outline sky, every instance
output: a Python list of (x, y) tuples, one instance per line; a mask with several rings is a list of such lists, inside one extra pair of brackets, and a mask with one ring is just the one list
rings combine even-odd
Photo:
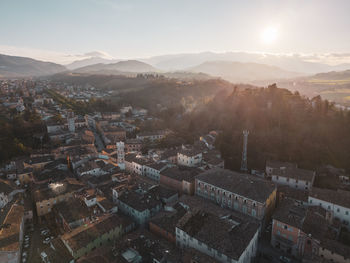
[(62, 63), (85, 57), (87, 52), (100, 51), (107, 57), (121, 59), (147, 57), (166, 54), (201, 52), (207, 51), (220, 52), (238, 51), (275, 53), (322, 54), (337, 53), (337, 57), (341, 60), (343, 56), (350, 58), (350, 0), (251, 0), (247, 1), (233, 0), (56, 0), (0, 0), (0, 52), (12, 55), (24, 55)]

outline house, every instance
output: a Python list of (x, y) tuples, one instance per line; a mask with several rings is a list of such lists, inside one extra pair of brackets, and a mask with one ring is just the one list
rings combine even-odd
[(311, 191), (309, 195), (308, 202), (310, 206), (319, 206), (328, 211), (332, 212), (335, 218), (337, 218), (350, 230), (350, 191), (340, 190), (335, 191), (333, 190), (316, 188), (314, 187)]
[(117, 201), (118, 207), (121, 212), (133, 218), (136, 223), (140, 225), (144, 225), (150, 218), (160, 211), (162, 205), (161, 201), (154, 198), (146, 193), (144, 194), (137, 193), (134, 191), (125, 191), (122, 195), (118, 197)]
[[(7, 212), (6, 216), (2, 217), (0, 224), (2, 227), (0, 231), (0, 262), (5, 263), (21, 263), (21, 248), (23, 240), (24, 230), (24, 207), (16, 203), (11, 206)], [(2, 211), (1, 213), (6, 212), (7, 211)]]
[(61, 262), (68, 263), (73, 263), (75, 262), (74, 258), (69, 251), (60, 238), (56, 238), (52, 240), (51, 239), (50, 246), (46, 247), (40, 254), (40, 256), (43, 262), (46, 263), (50, 262), (51, 263), (63, 263)]
[(119, 238), (124, 234), (130, 231), (134, 228), (134, 223), (128, 218), (122, 215), (114, 215), (107, 215), (103, 217), (99, 218), (99, 220), (89, 224), (81, 226), (73, 230), (62, 235), (61, 239), (64, 244), (72, 256), (77, 259), (94, 249), (107, 244)]
[(48, 184), (48, 186), (44, 188), (36, 190), (33, 194), (34, 196), (34, 200), (36, 207), (37, 214), (39, 217), (51, 212), (54, 205), (69, 199), (73, 196), (73, 193), (77, 192), (83, 189), (85, 185), (72, 178), (66, 178), (65, 180), (53, 183)]
[(305, 218), (307, 209), (302, 206), (295, 205), (294, 201), (290, 200), (284, 200), (279, 206), (276, 210), (273, 216), (272, 226), (271, 241), (272, 246), (282, 250), (291, 255), (300, 256), (301, 250), (299, 241), (301, 233), (302, 225)]
[(303, 206), (308, 206), (308, 202), (309, 192), (306, 190), (292, 188), (288, 186), (284, 185), (278, 185), (277, 188), (277, 199), (278, 203), (282, 202), (285, 199), (289, 199), (294, 201), (294, 202), (299, 204)]
[(24, 168), (32, 168), (35, 170), (40, 170), (44, 168), (44, 166), (54, 161), (54, 156), (52, 155), (40, 155), (42, 156), (37, 156), (29, 158), (30, 159), (23, 162)]
[(148, 112), (146, 109), (140, 108), (133, 108), (132, 110), (132, 114), (135, 116), (146, 116)]
[(204, 151), (202, 154), (202, 163), (205, 167), (206, 168), (210, 169), (215, 168), (224, 168), (224, 161), (221, 157), (221, 155), (219, 151), (213, 150), (209, 150), (211, 151)]
[(182, 252), (171, 243), (164, 239), (160, 238), (156, 235), (150, 232), (145, 229), (142, 229), (126, 235), (116, 247), (116, 262), (128, 262), (132, 263), (149, 262), (182, 262)]
[(331, 240), (327, 239), (329, 240), (324, 240), (320, 243), (319, 252), (318, 250), (319, 256), (322, 259), (328, 260), (330, 262), (350, 263), (350, 247), (343, 244), (334, 240)]
[(309, 190), (311, 189), (315, 179), (315, 172), (313, 171), (297, 168), (285, 168), (281, 169), (273, 169), (271, 173), (272, 181), (276, 183), (277, 184), (283, 185), (287, 185), (290, 187), (298, 189)]
[(160, 162), (157, 163), (152, 163), (143, 165), (144, 176), (148, 177), (149, 178), (158, 182), (160, 181), (160, 173), (170, 166), (166, 163)]
[(88, 175), (99, 176), (104, 175), (109, 173), (115, 169), (115, 166), (111, 164), (107, 163), (107, 165), (104, 161), (100, 160), (91, 160), (84, 163), (78, 168), (76, 170), (77, 175), (81, 176)]
[(188, 211), (180, 220), (176, 227), (176, 242), (178, 247), (183, 248), (192, 248), (200, 252), (212, 257), (220, 262), (252, 262), (256, 254), (258, 246), (259, 224), (248, 221), (241, 221), (233, 216), (223, 217), (201, 210), (196, 210), (192, 211)]
[(162, 237), (172, 243), (176, 244), (176, 226), (179, 221), (186, 213), (186, 209), (179, 204), (177, 204), (172, 211), (167, 211), (161, 212), (154, 217), (149, 221), (149, 230), (153, 233), (157, 235)]
[(136, 135), (136, 139), (138, 139), (142, 141), (149, 140), (147, 141), (153, 142), (158, 141), (166, 137), (170, 132), (171, 131), (164, 130), (161, 130), (157, 131), (150, 131), (140, 132), (140, 133)]
[(145, 175), (145, 168), (144, 166), (151, 163), (151, 162), (149, 159), (142, 156), (131, 153), (125, 155), (125, 160), (124, 158), (125, 166), (125, 170), (130, 173), (133, 174), (141, 175)]
[(271, 161), (269, 160), (267, 161), (266, 162), (266, 168), (265, 170), (267, 177), (271, 177), (272, 176), (272, 172), (274, 169), (278, 169), (280, 170), (288, 168), (297, 168), (297, 164), (288, 162), (275, 161)]
[(123, 128), (115, 126), (107, 125), (103, 125), (105, 126), (97, 126), (99, 127), (99, 131), (105, 144), (115, 146), (116, 142), (123, 141), (125, 140), (126, 136), (126, 132)]
[(56, 221), (62, 226), (65, 231), (69, 231), (82, 225), (89, 222), (91, 217), (93, 214), (92, 210), (89, 209), (83, 201), (76, 197), (72, 197), (68, 199), (55, 205), (54, 205), (53, 209), (56, 215)]
[(116, 120), (120, 118), (120, 114), (117, 112), (104, 112), (102, 113), (101, 114), (103, 119)]
[(202, 162), (202, 149), (196, 148), (187, 149), (183, 147), (177, 154), (177, 164), (183, 166), (194, 167), (199, 166)]
[[(305, 207), (298, 204), (291, 200), (285, 199), (279, 206), (273, 216), (271, 239), (271, 245), (293, 256), (306, 259), (318, 258), (318, 257), (337, 262), (348, 262), (345, 260), (350, 260), (349, 248), (344, 249), (344, 245), (340, 243), (336, 240), (339, 235), (340, 230), (340, 226), (333, 218), (332, 214), (328, 211), (318, 206), (313, 206)], [(340, 257), (342, 260), (338, 261)]]
[(15, 189), (14, 188), (10, 183), (11, 182), (1, 179), (0, 180), (0, 209), (4, 207), (10, 202), (12, 201)]
[(215, 168), (202, 173), (195, 178), (195, 194), (215, 202), (222, 207), (225, 207), (233, 210), (242, 212), (255, 218), (266, 221), (271, 215), (276, 203), (277, 188), (275, 184), (248, 174), (241, 174), (225, 169)]
[(169, 162), (173, 164), (177, 164), (177, 156), (178, 150), (176, 149), (166, 149), (161, 155), (161, 160), (164, 160)]
[(97, 204), (100, 209), (101, 209), (103, 213), (117, 213), (118, 211), (118, 206), (108, 199), (109, 198), (103, 197), (99, 197), (98, 200)]
[(169, 167), (163, 170), (160, 174), (160, 184), (175, 190), (180, 194), (186, 194), (193, 195), (195, 190), (195, 177), (203, 171), (198, 168), (192, 167), (177, 166), (175, 167)]
[(141, 152), (141, 148), (142, 150), (143, 145), (142, 141), (138, 139), (127, 139), (125, 142), (125, 148), (127, 153), (132, 152)]

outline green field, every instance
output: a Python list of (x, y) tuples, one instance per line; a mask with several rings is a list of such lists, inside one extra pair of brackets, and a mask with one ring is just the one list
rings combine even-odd
[(317, 79), (311, 79), (307, 81), (307, 82), (315, 84), (328, 85), (339, 85), (350, 84), (350, 78), (348, 79), (341, 79), (337, 80)]

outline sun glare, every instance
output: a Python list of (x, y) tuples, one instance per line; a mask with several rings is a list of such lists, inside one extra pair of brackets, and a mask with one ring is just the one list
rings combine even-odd
[(261, 33), (261, 38), (263, 43), (267, 44), (271, 44), (275, 42), (277, 38), (278, 34), (278, 31), (276, 27), (272, 27), (272, 26), (264, 29)]

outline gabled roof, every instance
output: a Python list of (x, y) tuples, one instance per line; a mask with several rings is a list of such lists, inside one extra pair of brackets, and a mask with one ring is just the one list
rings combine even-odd
[(215, 168), (202, 173), (195, 178), (207, 183), (249, 199), (263, 203), (269, 198), (272, 192), (276, 190), (276, 185), (269, 181), (262, 179), (256, 177), (251, 175), (246, 174), (242, 174), (225, 169)]

